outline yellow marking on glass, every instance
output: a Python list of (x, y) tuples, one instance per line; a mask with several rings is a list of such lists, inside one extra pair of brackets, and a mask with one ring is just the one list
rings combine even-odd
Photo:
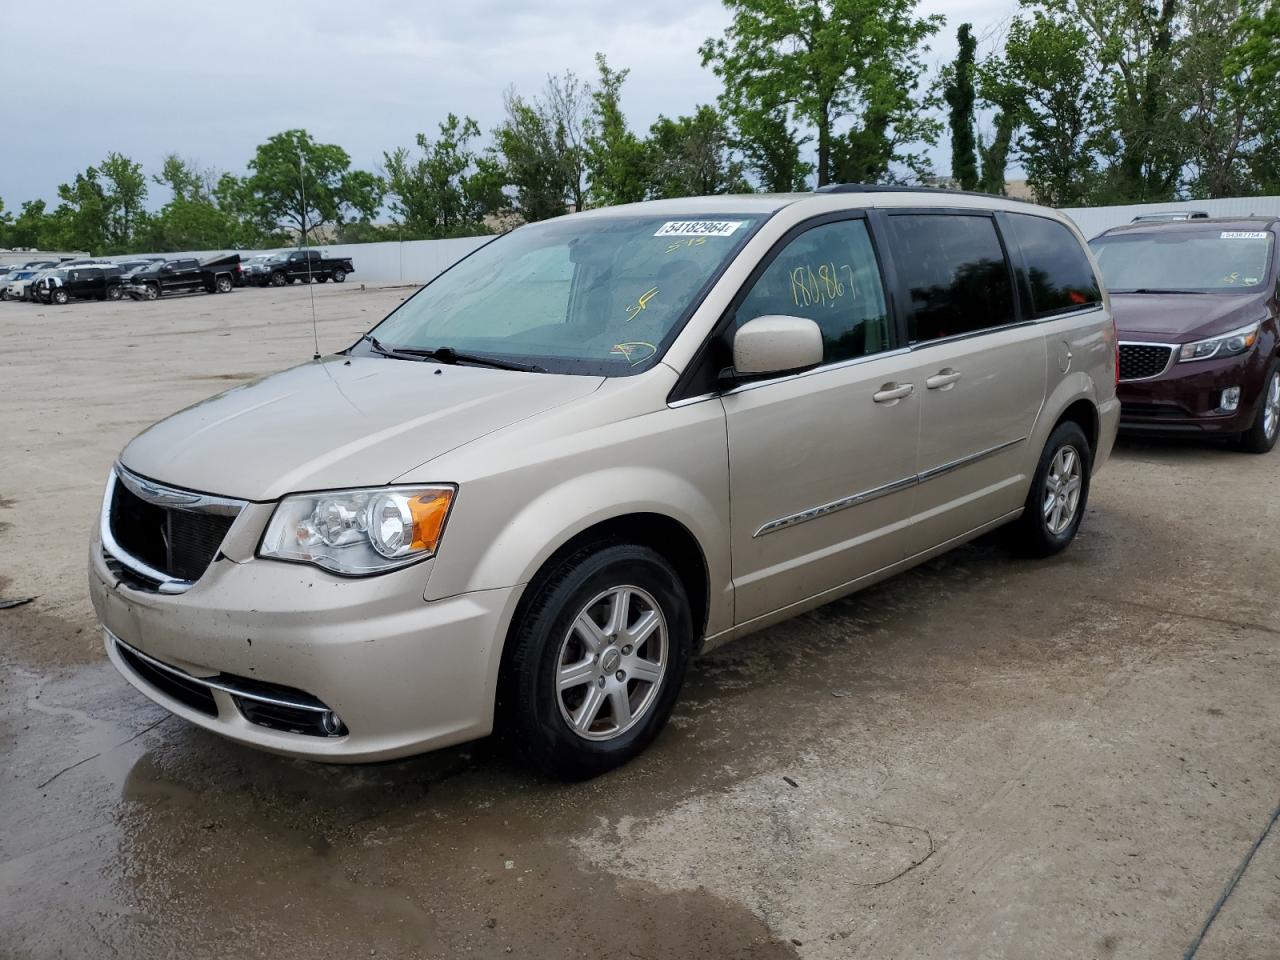
[(706, 243), (707, 237), (693, 237), (681, 239), (671, 243), (665, 248), (665, 253), (669, 254), (681, 248), (689, 248), (702, 245)]
[(646, 309), (648, 303), (659, 291), (659, 287), (655, 286), (641, 294), (636, 303), (627, 308), (627, 322), (631, 321), (641, 312)]

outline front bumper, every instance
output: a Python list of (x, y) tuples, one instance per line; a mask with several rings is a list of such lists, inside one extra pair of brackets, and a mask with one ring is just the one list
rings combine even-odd
[[(1117, 385), (1117, 395), (1121, 401), (1121, 428), (1135, 431), (1198, 434), (1233, 434), (1242, 432), (1252, 424), (1261, 399), (1267, 364), (1266, 352), (1255, 348), (1243, 356), (1214, 360), (1181, 363), (1175, 362), (1159, 376), (1150, 379), (1122, 381)], [(1238, 386), (1242, 390), (1236, 411), (1226, 412), (1221, 409), (1223, 390)]]
[[(365, 579), (343, 579), (304, 565), (256, 559), (238, 563), (220, 556), (188, 592), (169, 596), (135, 588), (112, 572), (97, 536), (91, 546), (89, 581), (92, 603), (106, 632), (110, 659), (130, 683), (160, 705), (195, 724), (239, 742), (282, 754), (334, 762), (357, 762), (392, 759), (480, 737), (490, 732), (502, 642), (519, 593), (515, 587), (465, 594), (433, 602), (423, 600), (427, 563)], [(252, 722), (254, 682), (263, 690), (292, 689), (301, 701), (322, 705), (340, 717), (345, 729), (337, 736), (310, 735)], [(151, 670), (157, 665), (197, 679), (213, 700), (212, 713), (195, 708)], [(136, 653), (153, 662), (140, 670)]]

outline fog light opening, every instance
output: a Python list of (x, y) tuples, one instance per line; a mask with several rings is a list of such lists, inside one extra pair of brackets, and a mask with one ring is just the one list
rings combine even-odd
[(1233, 412), (1237, 410), (1240, 402), (1241, 390), (1240, 386), (1233, 386), (1223, 390), (1221, 396), (1220, 405), (1220, 409), (1225, 412)]
[(342, 721), (336, 713), (332, 711), (326, 711), (321, 716), (321, 725), (323, 729), (328, 736), (337, 736), (345, 732), (345, 726)]

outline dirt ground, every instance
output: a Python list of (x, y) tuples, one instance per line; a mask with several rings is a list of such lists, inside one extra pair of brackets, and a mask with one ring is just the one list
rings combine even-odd
[[(294, 287), (144, 303), (0, 306), (0, 599), (38, 598), (0, 613), (0, 958), (210, 957), (885, 958), (1181, 958), (1280, 804), (1279, 452), (1260, 458), (1209, 445), (1124, 440), (1097, 481), (1079, 542), (1045, 563), (1016, 560), (995, 539), (974, 544), (878, 587), (717, 651), (696, 662), (670, 727), (642, 759), (598, 781), (568, 786), (536, 779), (485, 742), (407, 761), (353, 769), (289, 761), (236, 746), (172, 718), (131, 689), (106, 662), (85, 593), (85, 550), (112, 458), (135, 432), (172, 410), (312, 355), (311, 289)], [(1280, 824), (1266, 836), (1194, 955), (1205, 960), (1280, 958)], [(346, 286), (314, 289), (320, 349), (339, 350), (410, 291)]]

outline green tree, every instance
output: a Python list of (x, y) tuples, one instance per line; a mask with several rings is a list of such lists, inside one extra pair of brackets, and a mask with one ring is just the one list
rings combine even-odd
[(1252, 190), (1267, 195), (1280, 193), (1280, 105), (1275, 94), (1280, 77), (1280, 4), (1268, 3), (1264, 0), (1252, 0), (1245, 4), (1239, 27), (1243, 41), (1225, 58), (1224, 73), (1243, 88), (1240, 96), (1255, 119), (1256, 134), (1245, 161)]
[(24, 201), (21, 209), (8, 228), (5, 245), (12, 247), (49, 248), (55, 245), (51, 234), (52, 228), (51, 218), (44, 200)]
[(254, 158), (249, 162), (250, 174), (245, 184), (253, 199), (254, 217), (258, 222), (274, 224), (296, 234), (302, 244), (316, 228), (343, 223), (348, 217), (372, 219), (381, 204), (382, 194), (377, 177), (367, 172), (351, 170), (350, 156), (339, 145), (317, 143), (306, 130), (296, 129), (279, 133), (257, 147)]
[(692, 116), (682, 116), (673, 120), (660, 115), (651, 127), (648, 142), (650, 157), (650, 197), (667, 198), (750, 192), (750, 184), (745, 180), (743, 163), (732, 155), (730, 136), (723, 116), (710, 105), (699, 105)]
[(421, 154), (415, 157), (403, 146), (384, 156), (386, 192), (390, 210), (398, 222), (403, 238), (443, 238), (491, 233), (484, 217), (499, 212), (505, 205), (502, 168), (497, 159), (472, 150), (471, 142), (479, 137), (479, 128), (474, 120), (450, 115), (439, 126), (439, 135), (433, 143), (425, 134), (417, 134), (416, 142)]
[(515, 209), (527, 223), (565, 214), (570, 186), (570, 168), (561, 152), (563, 143), (554, 117), (543, 103), (526, 101), (510, 89), (504, 97), (506, 116), (503, 124), (494, 131), (495, 147), (501, 159), (505, 180), (515, 191)]
[(123, 253), (132, 249), (136, 232), (145, 225), (146, 217), (147, 179), (142, 170), (141, 164), (117, 152), (111, 152), (98, 167), (105, 206), (105, 228), (106, 252)]
[(647, 144), (649, 155), (650, 197), (657, 198), (751, 192), (743, 161), (735, 155), (732, 140), (725, 117), (712, 105), (698, 105), (692, 116), (680, 116), (674, 119), (660, 115), (650, 128)]
[(805, 190), (808, 179), (813, 173), (812, 165), (802, 160), (801, 150), (812, 138), (800, 133), (793, 123), (789, 108), (783, 105), (762, 106), (723, 96), (720, 100), (722, 109), (731, 120), (734, 133), (733, 146), (742, 157), (747, 168), (757, 179), (764, 190), (781, 193)]
[(629, 71), (625, 69), (617, 71), (610, 68), (603, 53), (596, 53), (596, 62), (599, 72), (599, 83), (591, 94), (593, 103), (590, 120), (591, 127), (586, 142), (586, 167), (589, 179), (589, 193), (592, 204), (602, 206), (640, 201), (645, 198), (649, 181), (649, 156), (645, 143), (630, 130), (621, 108), (620, 91)]
[(962, 189), (973, 190), (979, 185), (978, 160), (975, 135), (975, 66), (977, 41), (972, 32), (972, 25), (964, 22), (957, 31), (958, 53), (945, 78), (943, 95), (948, 108), (948, 121), (951, 144), (951, 173)]
[[(726, 85), (725, 96), (740, 132), (753, 126), (742, 122), (744, 112), (788, 108), (796, 120), (816, 132), (818, 185), (829, 183), (839, 166), (840, 174), (872, 172), (880, 175), (896, 162), (922, 167), (922, 155), (905, 149), (913, 143), (933, 143), (938, 124), (922, 112), (929, 98), (918, 93), (924, 45), (943, 23), (942, 16), (915, 17), (915, 0), (724, 0), (734, 17), (723, 37), (709, 39), (700, 47), (701, 58)], [(771, 129), (775, 136), (779, 128), (775, 119)]]

